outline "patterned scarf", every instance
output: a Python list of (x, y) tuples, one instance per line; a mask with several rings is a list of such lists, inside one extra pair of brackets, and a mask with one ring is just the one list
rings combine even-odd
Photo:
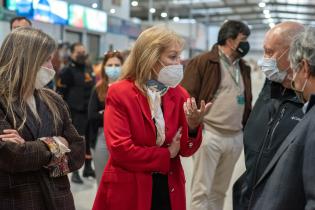
[(152, 120), (153, 118), (157, 131), (156, 143), (158, 146), (162, 146), (165, 140), (165, 123), (163, 114), (161, 106), (161, 97), (166, 93), (168, 89), (166, 86), (159, 82), (155, 80), (149, 80), (146, 84), (147, 90), (147, 94), (149, 99), (149, 103), (151, 112)]

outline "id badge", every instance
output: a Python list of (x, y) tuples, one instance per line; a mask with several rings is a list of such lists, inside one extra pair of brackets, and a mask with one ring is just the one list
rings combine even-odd
[(245, 99), (244, 95), (238, 95), (237, 98), (237, 103), (240, 105), (244, 105), (245, 103)]

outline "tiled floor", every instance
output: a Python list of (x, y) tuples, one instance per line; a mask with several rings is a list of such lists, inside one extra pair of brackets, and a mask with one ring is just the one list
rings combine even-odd
[[(84, 184), (82, 185), (72, 184), (72, 190), (74, 197), (77, 210), (91, 210), (93, 202), (95, 197), (96, 191), (96, 183), (94, 179), (84, 179)], [(232, 210), (232, 198), (231, 187), (237, 178), (242, 174), (245, 169), (244, 162), (244, 157), (243, 152), (235, 167), (235, 168), (227, 195), (224, 206), (224, 210)], [(191, 180), (192, 172), (191, 167), (192, 169), (192, 162), (191, 158), (182, 158), (182, 162), (185, 172), (186, 179), (186, 183), (187, 205), (190, 201), (190, 191), (189, 191)], [(253, 94), (253, 98), (255, 101), (262, 86), (264, 79), (262, 75), (257, 72), (252, 75)]]
[[(83, 185), (73, 184), (73, 182), (71, 186), (74, 197), (77, 210), (91, 210), (93, 202), (95, 197), (96, 191), (96, 184), (95, 179), (89, 179), (91, 178), (87, 179), (84, 179), (84, 183)], [(181, 160), (185, 171), (186, 180), (187, 202), (187, 206), (189, 206), (190, 199), (190, 195), (189, 191), (191, 180), (192, 172), (191, 167), (192, 169), (192, 162), (191, 158), (185, 158)], [(233, 182), (241, 175), (244, 170), (244, 161), (243, 154), (242, 154), (235, 168), (231, 183), (235, 183)], [(232, 210), (232, 208), (231, 185), (230, 188), (227, 194), (226, 202), (225, 203), (224, 210)]]

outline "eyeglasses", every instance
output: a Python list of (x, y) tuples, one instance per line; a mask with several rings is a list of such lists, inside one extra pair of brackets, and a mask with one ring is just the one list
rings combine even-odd
[(108, 56), (121, 55), (121, 52), (116, 50), (112, 51), (108, 51), (104, 53), (104, 56)]

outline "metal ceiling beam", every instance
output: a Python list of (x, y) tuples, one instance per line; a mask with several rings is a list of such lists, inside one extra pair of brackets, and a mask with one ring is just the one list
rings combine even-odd
[[(270, 12), (271, 16), (279, 14), (290, 14), (303, 15), (314, 16), (315, 18), (315, 14), (314, 12), (310, 13), (306, 12), (299, 12), (299, 13), (291, 11), (279, 10), (270, 10)], [(260, 13), (256, 11), (257, 12), (252, 12), (253, 11), (249, 12), (243, 12), (235, 13), (237, 12), (231, 13), (225, 13), (219, 14), (221, 13), (210, 14), (210, 16), (226, 16), (243, 15), (264, 15), (263, 12)], [(193, 13), (194, 17), (202, 16), (206, 16), (206, 14), (200, 13)]]
[[(221, 13), (209, 14), (197, 13), (193, 14), (192, 18), (200, 18), (210, 16), (210, 18), (215, 17), (223, 17), (226, 19), (227, 19), (231, 16), (240, 15), (238, 16), (243, 16), (254, 15), (261, 16), (261, 18), (264, 18), (264, 16), (262, 12), (260, 13), (256, 11), (252, 11), (250, 12), (241, 12), (237, 13), (237, 12), (230, 13), (226, 13), (220, 14)], [(276, 16), (279, 14), (287, 14), (306, 15), (312, 17), (313, 17), (315, 21), (315, 13), (301, 12), (297, 13), (297, 12), (281, 10), (270, 10), (270, 13), (272, 17)], [(180, 17), (181, 18), (189, 18), (189, 11), (184, 11), (176, 12), (172, 10), (169, 10), (169, 14), (173, 14), (174, 15), (169, 15), (169, 17), (172, 17), (176, 15)], [(143, 19), (146, 19), (147, 17), (147, 13), (143, 12), (143, 13), (137, 15), (136, 17)], [(159, 12), (157, 9), (157, 13)]]
[[(272, 19), (275, 19), (275, 22), (279, 22), (284, 19), (295, 21), (299, 21), (297, 20), (309, 22), (314, 22), (314, 20), (313, 18), (309, 18), (299, 19), (298, 20), (294, 18), (289, 18), (288, 18), (277, 17)], [(257, 24), (258, 23), (253, 21), (261, 21), (263, 24), (263, 20), (265, 19), (257, 18), (254, 18), (250, 19), (246, 19), (246, 21), (249, 25), (253, 24)], [(222, 24), (222, 23), (225, 19), (216, 20), (214, 19), (210, 19), (210, 24), (214, 24), (218, 25)], [(205, 23), (207, 22), (209, 24), (208, 20), (204, 18), (200, 18), (195, 20), (199, 22)]]
[[(226, 3), (222, 5), (211, 5), (211, 3), (208, 4), (203, 2), (203, 3), (194, 3), (193, 6), (194, 9), (204, 9), (205, 7), (204, 3), (210, 7), (208, 8), (221, 9), (219, 8), (234, 7), (232, 8), (241, 7), (258, 7), (258, 3), (246, 3), (236, 4)], [(271, 6), (291, 6), (300, 7), (315, 8), (315, 4), (297, 4), (274, 2), (268, 2), (267, 4), (266, 2), (266, 7)], [(179, 4), (175, 4), (170, 2), (169, 5), (170, 8), (174, 8), (181, 9), (181, 7), (186, 7), (190, 5), (188, 4), (181, 5)], [(155, 7), (164, 7), (166, 3), (166, 1), (159, 0), (154, 2)], [(149, 7), (147, 2), (139, 2), (139, 6)]]

